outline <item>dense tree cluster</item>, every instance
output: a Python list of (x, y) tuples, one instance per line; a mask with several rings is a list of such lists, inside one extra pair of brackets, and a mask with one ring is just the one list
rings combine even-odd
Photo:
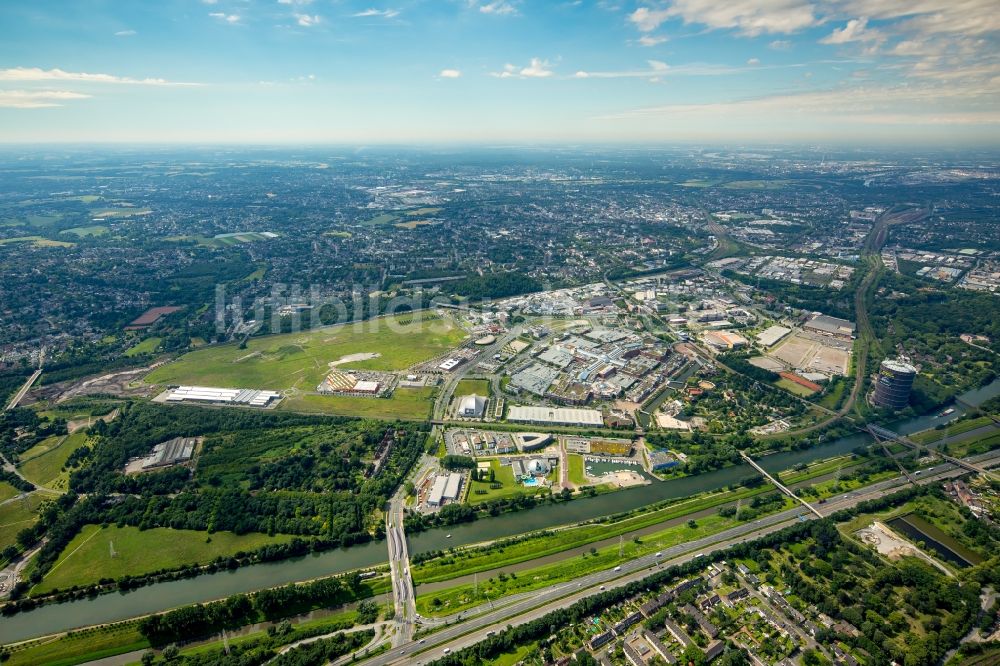
[(503, 298), (540, 291), (544, 288), (538, 281), (530, 276), (520, 272), (512, 271), (470, 276), (462, 280), (450, 284), (448, 290), (457, 295), (473, 300), (481, 300), (487, 298)]

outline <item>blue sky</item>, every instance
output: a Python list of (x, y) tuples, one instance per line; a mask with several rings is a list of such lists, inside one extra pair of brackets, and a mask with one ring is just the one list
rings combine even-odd
[(552, 142), (694, 142), (991, 145), (1000, 142), (1000, 15), (995, 0), (645, 0), (550, 0), (156, 0), (37, 0), (0, 3), (0, 142), (473, 143)]

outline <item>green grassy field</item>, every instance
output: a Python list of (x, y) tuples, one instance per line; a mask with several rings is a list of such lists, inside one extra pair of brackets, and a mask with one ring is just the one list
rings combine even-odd
[[(156, 528), (146, 530), (130, 527), (87, 525), (67, 546), (56, 563), (42, 581), (31, 590), (31, 594), (37, 595), (57, 589), (66, 589), (75, 585), (93, 584), (104, 578), (116, 579), (125, 575), (138, 575), (166, 568), (176, 568), (185, 564), (207, 563), (217, 557), (253, 550), (269, 543), (288, 542), (292, 536), (282, 535), (272, 537), (262, 534), (237, 535), (229, 532), (217, 532), (210, 535), (205, 532)], [(116, 554), (110, 557), (112, 543)]]
[(619, 548), (617, 544), (598, 549), (595, 554), (587, 554), (507, 575), (478, 582), (479, 595), (473, 594), (473, 585), (463, 585), (422, 595), (418, 594), (416, 604), (418, 612), (426, 616), (446, 615), (467, 609), (486, 602), (487, 598), (495, 602), (503, 597), (537, 589), (576, 578), (601, 569), (609, 569), (623, 562), (686, 542), (702, 538), (740, 524), (737, 520), (716, 515), (700, 518), (693, 529), (684, 523), (647, 536), (638, 541), (629, 541), (624, 545), (623, 554), (619, 558)]
[(952, 437), (992, 423), (992, 419), (987, 416), (980, 416), (978, 417), (964, 417), (941, 429), (932, 429), (913, 434), (909, 438), (915, 442), (922, 444), (932, 443), (942, 440), (945, 436)]
[(71, 228), (62, 231), (62, 233), (66, 233), (73, 234), (79, 237), (94, 236), (100, 236), (106, 234), (108, 231), (108, 227), (101, 225), (91, 225)]
[(159, 347), (162, 341), (162, 339), (158, 337), (151, 337), (141, 341), (124, 352), (124, 356), (131, 357), (141, 354), (154, 353)]
[(1, 502), (16, 496), (19, 492), (18, 490), (9, 484), (4, 482), (0, 482), (0, 502)]
[(138, 631), (138, 621), (129, 621), (111, 625), (75, 631), (55, 639), (43, 638), (17, 646), (12, 652), (8, 660), (4, 663), (8, 666), (34, 666), (40, 664), (51, 666), (67, 666), (143, 649), (149, 647), (149, 643)]
[(461, 379), (454, 390), (454, 395), (458, 397), (473, 394), (481, 396), (490, 396), (490, 384), (488, 380), (482, 379)]
[(81, 430), (60, 439), (60, 443), (53, 448), (49, 438), (26, 452), (18, 469), (24, 477), (37, 485), (64, 490), (68, 481), (68, 473), (62, 471), (63, 466), (73, 451), (87, 444), (88, 436)]
[(36, 509), (47, 497), (39, 493), (30, 494), (25, 503), (17, 501), (0, 506), (0, 550), (15, 543), (18, 532), (34, 524), (37, 520)]
[(448, 318), (429, 319), (434, 315), (422, 313), (424, 321), (411, 323), (412, 317), (402, 316), (390, 321), (382, 319), (304, 332), (250, 339), (245, 350), (234, 344), (209, 347), (190, 352), (174, 362), (157, 369), (147, 376), (146, 381), (159, 384), (176, 383), (238, 388), (280, 389), (297, 388), (305, 392), (313, 391), (330, 369), (329, 364), (351, 354), (378, 353), (379, 357), (340, 365), (340, 369), (401, 370), (455, 348), (465, 337), (465, 333)]
[(353, 416), (390, 420), (423, 420), (429, 418), (433, 397), (437, 389), (432, 387), (410, 389), (396, 389), (389, 399), (311, 394), (302, 394), (285, 399), (279, 406), (281, 410), (301, 412)]
[[(531, 495), (541, 493), (548, 494), (548, 487), (526, 487), (514, 479), (513, 469), (509, 466), (501, 465), (498, 460), (490, 460), (491, 468), (494, 473), (495, 482), (501, 484), (500, 488), (491, 488), (491, 483), (488, 479), (482, 482), (476, 481), (471, 481), (467, 498), (467, 503), (473, 505), (482, 503), (497, 499), (520, 495)], [(476, 493), (477, 490), (484, 490), (485, 494)]]

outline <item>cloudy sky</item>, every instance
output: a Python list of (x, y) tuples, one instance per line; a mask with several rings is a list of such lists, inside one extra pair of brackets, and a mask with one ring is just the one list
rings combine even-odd
[(0, 142), (247, 142), (251, 143), (626, 142), (831, 142), (848, 144), (993, 145), (1000, 143), (1000, 9), (996, 0), (574, 0), (161, 0), (34, 0), (0, 3)]

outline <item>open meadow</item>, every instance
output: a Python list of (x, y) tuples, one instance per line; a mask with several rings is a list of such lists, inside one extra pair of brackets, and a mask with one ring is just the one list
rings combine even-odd
[(42, 581), (31, 590), (31, 594), (40, 594), (77, 585), (93, 584), (104, 578), (115, 579), (125, 575), (135, 576), (189, 564), (207, 563), (219, 556), (229, 556), (241, 551), (251, 551), (267, 544), (287, 542), (294, 537), (286, 535), (269, 536), (255, 533), (238, 535), (228, 532), (207, 533), (198, 531), (157, 528), (143, 530), (133, 527), (86, 525), (66, 547), (56, 563)]
[(303, 332), (248, 339), (245, 350), (234, 344), (209, 347), (190, 352), (179, 359), (155, 370), (146, 377), (147, 383), (202, 385), (235, 388), (283, 390), (294, 388), (304, 392), (312, 392), (330, 370), (330, 364), (352, 354), (378, 354), (372, 358), (337, 365), (342, 370), (359, 369), (385, 371), (401, 370), (444, 353), (460, 344), (467, 335), (449, 318), (421, 312), (421, 321), (412, 321), (412, 315), (401, 315), (390, 321), (385, 318)]

